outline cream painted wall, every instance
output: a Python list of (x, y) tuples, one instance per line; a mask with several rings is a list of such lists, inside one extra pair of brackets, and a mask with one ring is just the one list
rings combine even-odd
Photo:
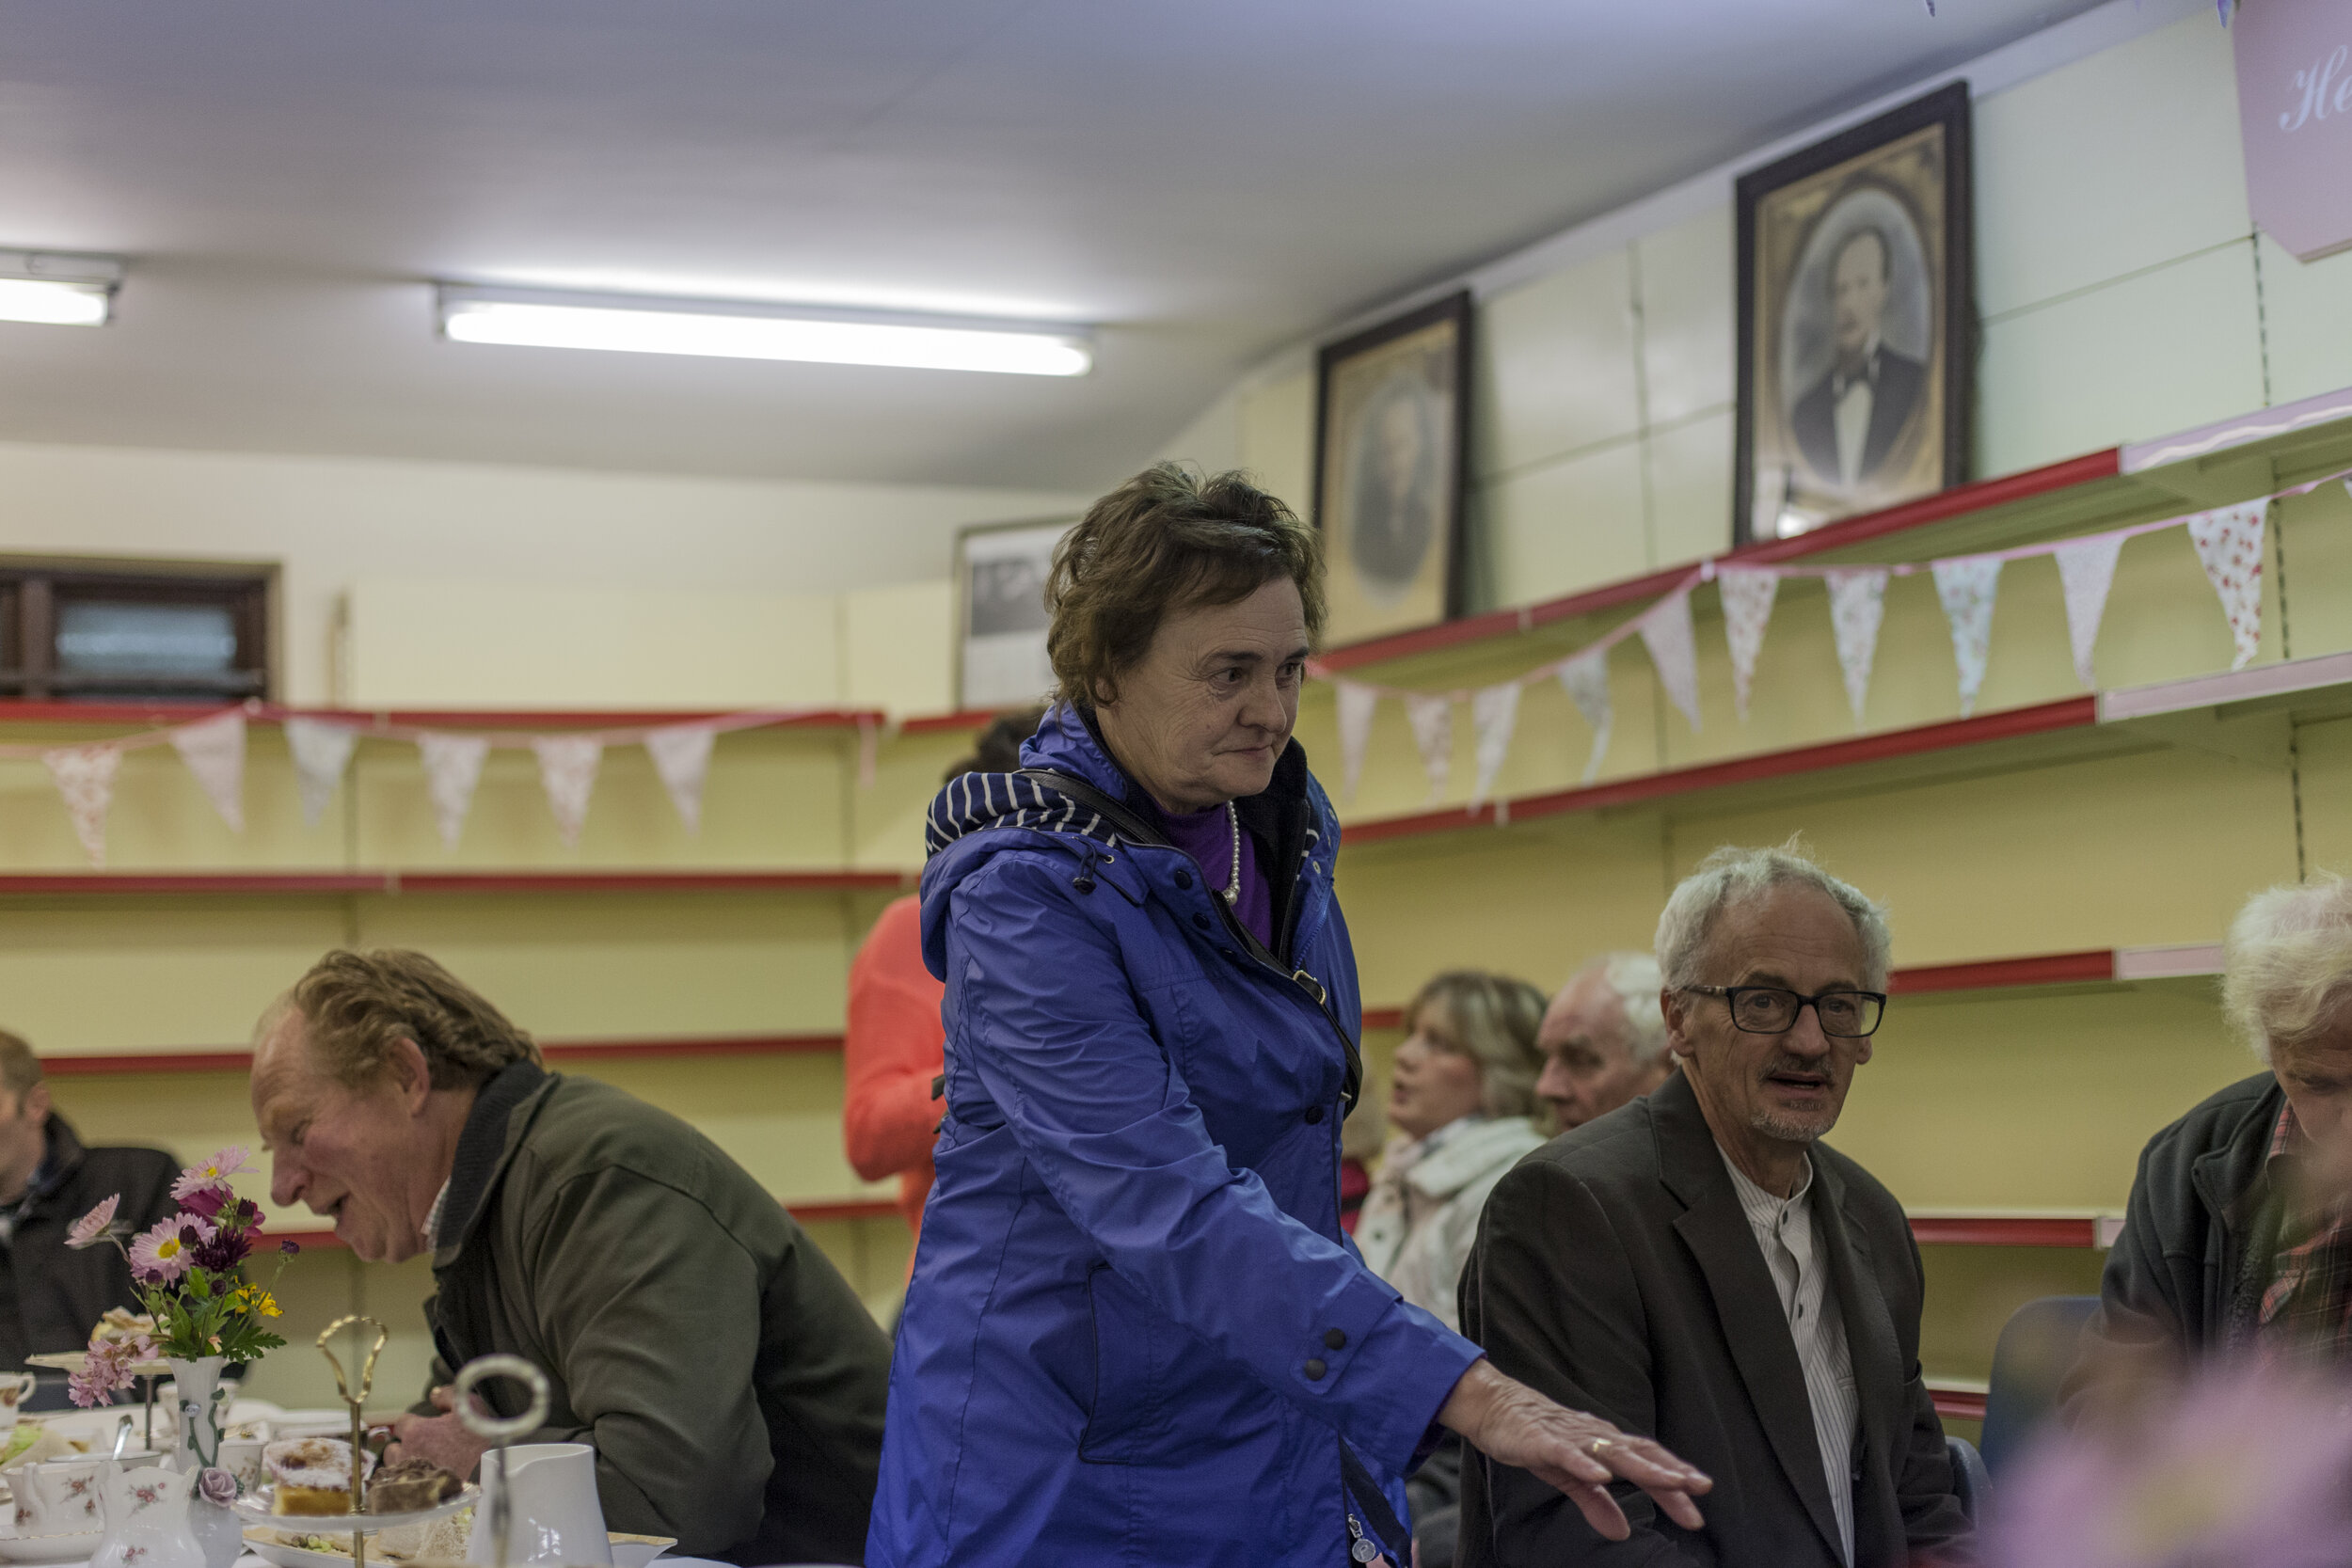
[[(550, 612), (559, 626), (589, 614), (596, 590), (820, 594), (946, 578), (961, 524), (1071, 513), (1091, 498), (1057, 493), (966, 488), (740, 482), (478, 466), (0, 443), (0, 552), (48, 555), (227, 559), (280, 564), (279, 694), (298, 704), (332, 702), (331, 635), (341, 595), (363, 580), (455, 585), (434, 620), (471, 622), (470, 639), (498, 639), (480, 613), (507, 584), (581, 595)], [(511, 691), (500, 661), (474, 664), (466, 701), (476, 705), (516, 704), (563, 676), (508, 635), (499, 646), (518, 659)], [(444, 686), (447, 661), (425, 659), (412, 672), (379, 663), (369, 679), (376, 690)], [(593, 639), (564, 652), (605, 658)], [(675, 689), (666, 703), (719, 702)]]

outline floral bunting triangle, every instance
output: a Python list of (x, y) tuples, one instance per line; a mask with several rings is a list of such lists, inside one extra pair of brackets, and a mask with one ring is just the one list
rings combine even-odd
[(1611, 738), (1613, 718), (1607, 666), (1607, 647), (1595, 647), (1565, 661), (1558, 668), (1558, 680), (1593, 732), (1593, 740), (1581, 779), (1588, 785), (1598, 776)]
[(1352, 802), (1359, 789), (1378, 697), (1378, 689), (1359, 683), (1334, 679), (1336, 716), (1342, 759), (1344, 799)]
[(112, 745), (93, 745), (48, 750), (40, 754), (60, 794), (79, 841), (93, 866), (103, 867), (105, 863), (105, 823), (121, 751)]
[(1733, 673), (1737, 716), (1742, 723), (1748, 720), (1753, 675), (1776, 594), (1780, 575), (1774, 571), (1724, 566), (1717, 571), (1716, 578), (1725, 622), (1725, 634)]
[(2259, 651), (2261, 633), (2263, 553), (2267, 499), (2212, 510), (2190, 518), (2186, 528), (2201, 563), (2218, 596), (2234, 641), (2233, 670), (2242, 669)]
[(689, 833), (697, 835), (706, 784), (717, 731), (709, 724), (682, 724), (647, 731), (643, 743)]
[(246, 755), (246, 716), (242, 710), (231, 709), (202, 721), (175, 727), (169, 733), (170, 742), (219, 816), (233, 832), (242, 833), (245, 827), (242, 795)]
[(1443, 796), (1450, 770), (1452, 741), (1452, 698), (1444, 694), (1409, 693), (1402, 699), (1416, 744), (1430, 783), (1430, 800), (1435, 801)]
[(438, 831), (446, 847), (455, 849), (490, 746), (487, 738), (426, 732), (418, 736), (416, 742), (426, 775), (428, 797), (435, 812)]
[(1931, 570), (1938, 596), (1948, 621), (1957, 667), (1962, 717), (1972, 716), (1985, 675), (1989, 656), (1990, 631), (2003, 561), (1999, 556), (1979, 556), (1932, 562)]
[(1517, 680), (1481, 689), (1473, 694), (1470, 706), (1475, 742), (1476, 774), (1470, 801), (1472, 810), (1486, 801), (1507, 756), (1516, 724), (1522, 687)]
[(2123, 537), (2110, 534), (2072, 541), (2057, 546), (2054, 556), (2060, 577), (2074, 667), (2083, 686), (2096, 689), (2093, 651), (2117, 567)]
[(541, 780), (563, 843), (568, 847), (578, 846), (604, 749), (600, 738), (593, 735), (534, 736), (530, 744), (539, 763)]
[(1886, 568), (1829, 569), (1825, 574), (1836, 647), (1856, 729), (1862, 729), (1876, 645), (1883, 617), (1883, 594), (1891, 574)]
[(358, 732), (349, 726), (290, 716), (283, 721), (283, 733), (295, 768), (300, 806), (306, 826), (316, 827), (332, 797), (352, 756)]
[(1670, 593), (1638, 621), (1639, 632), (1669, 699), (1695, 731), (1700, 728), (1695, 647), (1688, 588)]

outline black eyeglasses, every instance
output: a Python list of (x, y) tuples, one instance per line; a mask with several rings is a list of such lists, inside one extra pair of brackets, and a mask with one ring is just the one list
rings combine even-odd
[(1679, 989), (1694, 993), (1724, 997), (1735, 1028), (1750, 1033), (1781, 1034), (1794, 1027), (1803, 1006), (1813, 1006), (1823, 1035), (1835, 1037), (1867, 1037), (1881, 1025), (1886, 998), (1883, 993), (1837, 989), (1807, 996), (1785, 988), (1690, 986)]

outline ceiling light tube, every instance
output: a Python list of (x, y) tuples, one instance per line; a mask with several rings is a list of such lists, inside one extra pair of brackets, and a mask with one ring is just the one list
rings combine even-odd
[(107, 257), (0, 249), (0, 321), (52, 325), (103, 325), (109, 321), (113, 295), (122, 277), (122, 262)]
[(1089, 333), (1073, 325), (1009, 320), (495, 288), (444, 284), (437, 289), (437, 316), (443, 336), (461, 342), (1062, 376), (1083, 375), (1092, 367)]

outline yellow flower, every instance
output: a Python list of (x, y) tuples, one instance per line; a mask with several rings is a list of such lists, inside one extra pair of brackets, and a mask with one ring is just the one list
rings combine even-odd
[(258, 1308), (262, 1315), (275, 1318), (282, 1315), (279, 1307), (268, 1293), (262, 1291), (258, 1298)]

